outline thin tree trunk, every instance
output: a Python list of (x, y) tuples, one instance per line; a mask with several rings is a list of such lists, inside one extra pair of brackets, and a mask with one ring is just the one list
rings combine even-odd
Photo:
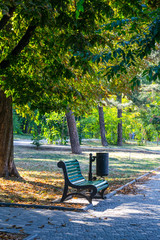
[(12, 97), (6, 98), (6, 96), (2, 90), (0, 90), (0, 177), (6, 177), (13, 176), (20, 177), (19, 173), (18, 172), (14, 163), (13, 156), (13, 129), (12, 110)]
[[(117, 137), (117, 144), (118, 146), (122, 146), (123, 145), (122, 136), (122, 119), (121, 121), (122, 115), (122, 109), (120, 108), (118, 108), (117, 113), (118, 119), (120, 119), (119, 123), (118, 121)], [(121, 95), (117, 95), (117, 99), (120, 104), (122, 101), (122, 95), (120, 94)]]
[(70, 140), (71, 145), (72, 153), (76, 154), (80, 154), (82, 153), (81, 150), (79, 140), (76, 124), (75, 118), (73, 113), (71, 112), (73, 111), (70, 111), (66, 113), (67, 123), (69, 132)]
[(100, 126), (101, 140), (102, 146), (108, 146), (108, 144), (106, 138), (105, 124), (104, 120), (104, 116), (103, 107), (98, 106), (99, 114), (99, 122)]

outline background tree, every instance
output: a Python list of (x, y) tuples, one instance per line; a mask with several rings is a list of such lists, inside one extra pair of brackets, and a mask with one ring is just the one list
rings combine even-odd
[[(117, 116), (119, 120), (118, 122), (117, 133), (117, 144), (118, 146), (122, 146), (123, 145), (122, 130), (122, 108), (118, 108), (117, 111)], [(122, 96), (121, 94), (117, 94), (117, 99), (120, 104), (122, 103)]]
[(53, 112), (45, 114), (44, 119), (45, 117), (44, 126), (42, 126), (42, 130), (44, 138), (47, 139), (50, 144), (56, 143), (60, 142), (60, 144), (66, 144), (68, 136), (68, 132), (66, 119), (65, 114), (64, 112), (60, 113)]
[(154, 117), (150, 120), (151, 122), (154, 126), (157, 132), (157, 136), (158, 134), (157, 139), (157, 145), (158, 145), (160, 133), (160, 116), (152, 116)]
[(70, 111), (66, 113), (67, 122), (68, 126), (69, 133), (71, 146), (72, 150), (72, 153), (79, 154), (81, 154), (82, 153), (80, 147), (78, 133), (76, 125), (75, 117), (73, 113), (71, 112), (73, 111)]
[(103, 107), (98, 106), (99, 118), (100, 131), (101, 135), (101, 140), (102, 146), (108, 146), (108, 144), (106, 138), (106, 134), (105, 125), (104, 118)]

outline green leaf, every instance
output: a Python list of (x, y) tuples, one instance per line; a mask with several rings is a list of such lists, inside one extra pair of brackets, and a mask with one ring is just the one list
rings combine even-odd
[(76, 9), (76, 18), (77, 20), (80, 14), (80, 12), (84, 12), (84, 7), (83, 6), (84, 0), (80, 0), (77, 2)]

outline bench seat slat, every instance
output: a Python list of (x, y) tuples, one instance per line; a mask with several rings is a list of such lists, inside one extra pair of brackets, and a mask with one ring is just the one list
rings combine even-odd
[(98, 191), (104, 190), (103, 189), (108, 187), (110, 185), (107, 183), (105, 184), (104, 185), (97, 188)]
[[(93, 184), (93, 181), (89, 181), (85, 180), (85, 182), (80, 183), (80, 185), (92, 185), (98, 188), (107, 184), (109, 183), (107, 181), (99, 180), (102, 181), (98, 184)], [(79, 185), (79, 184), (78, 184), (78, 185)]]
[(78, 183), (78, 186), (84, 186), (91, 185), (90, 183), (89, 185), (87, 180), (86, 180), (83, 182)]
[(104, 182), (104, 180), (96, 180), (94, 181), (88, 181), (90, 184), (97, 185), (102, 182)]
[(76, 181), (71, 182), (73, 183), (71, 184), (75, 184), (79, 186), (80, 186), (81, 183), (82, 183), (81, 187), (82, 185), (83, 187), (83, 181), (84, 183), (85, 179), (80, 179)]
[(86, 179), (85, 182), (81, 183), (83, 184), (80, 183), (80, 185), (94, 185), (90, 183), (92, 182), (87, 181)]
[(97, 187), (104, 185), (106, 183), (108, 183), (102, 180), (101, 180), (99, 181), (95, 182), (97, 181), (93, 182), (92, 180), (92, 184)]

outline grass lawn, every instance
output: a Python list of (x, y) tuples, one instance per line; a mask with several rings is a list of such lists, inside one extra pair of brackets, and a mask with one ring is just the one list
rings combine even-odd
[[(1, 188), (0, 199), (1, 202), (21, 203), (31, 204), (52, 205), (54, 200), (61, 197), (63, 190), (63, 185), (64, 181), (61, 169), (58, 169), (57, 164), (58, 160), (74, 159), (78, 159), (80, 163), (82, 172), (85, 177), (88, 178), (89, 154), (91, 152), (85, 152), (81, 155), (75, 155), (68, 152), (59, 152), (43, 150), (37, 150), (32, 148), (28, 148), (17, 146), (15, 146), (15, 162), (18, 170), (20, 174), (23, 179), (19, 180), (11, 179), (6, 180), (1, 178), (0, 183)], [(120, 186), (143, 174), (160, 166), (160, 155), (156, 154), (133, 153), (127, 152), (109, 152), (109, 176), (107, 177), (110, 186), (106, 192), (106, 193), (116, 189)], [(93, 163), (93, 176), (95, 176), (95, 163)], [(153, 146), (153, 149), (160, 150), (160, 147)], [(67, 203), (64, 204), (67, 206)]]

